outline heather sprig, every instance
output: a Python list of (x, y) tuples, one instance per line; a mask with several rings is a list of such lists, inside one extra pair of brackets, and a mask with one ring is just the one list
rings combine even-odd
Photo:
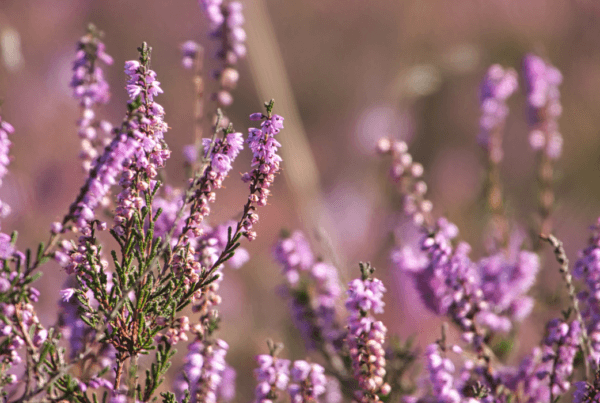
[(404, 213), (408, 215), (415, 225), (429, 228), (434, 225), (432, 214), (433, 205), (430, 200), (426, 199), (427, 185), (421, 178), (424, 172), (423, 166), (419, 162), (414, 162), (412, 156), (408, 151), (408, 145), (403, 141), (393, 141), (387, 138), (381, 138), (377, 144), (377, 152), (383, 155), (390, 155), (392, 159), (390, 171), (390, 175), (394, 181), (399, 183), (402, 193), (404, 196), (403, 205)]
[[(573, 281), (573, 277), (569, 268), (569, 261), (563, 246), (562, 242), (552, 235), (545, 235), (541, 234), (541, 239), (549, 243), (554, 249), (554, 253), (560, 266), (559, 270), (566, 284), (573, 311), (575, 312), (576, 320), (572, 323), (577, 323), (577, 339), (582, 338), (574, 344), (580, 344), (584, 357), (584, 364), (587, 378), (589, 375), (589, 364), (590, 358), (592, 358), (593, 368), (598, 368), (597, 356), (598, 352), (593, 349), (588, 334), (588, 329), (586, 328), (583, 315), (579, 305), (579, 298), (576, 294), (576, 290)], [(582, 275), (586, 263), (584, 259), (577, 261), (574, 272), (576, 277)], [(588, 310), (585, 315), (587, 320), (591, 322), (589, 329), (591, 333), (594, 329), (593, 320)], [(583, 302), (587, 309), (594, 306), (594, 299), (586, 301), (583, 296)], [(567, 311), (571, 311), (571, 306)], [(592, 305), (588, 305), (591, 301)]]
[(283, 127), (283, 117), (272, 113), (274, 101), (265, 103), (267, 114), (257, 113), (250, 115), (250, 120), (262, 120), (260, 129), (250, 127), (247, 142), (253, 154), (251, 165), (254, 169), (242, 175), (242, 181), (249, 184), (250, 194), (246, 203), (243, 208), (242, 216), (238, 221), (236, 227), (228, 238), (227, 245), (215, 265), (220, 264), (222, 259), (233, 251), (234, 246), (240, 236), (245, 236), (250, 242), (256, 238), (256, 233), (252, 228), (258, 221), (259, 217), (256, 211), (258, 206), (266, 206), (268, 197), (271, 193), (270, 188), (280, 168), (281, 158), (277, 153), (278, 149), (281, 145), (274, 137)]
[[(216, 102), (218, 108), (225, 108), (231, 106), (233, 99), (231, 92), (236, 88), (239, 77), (239, 73), (236, 67), (238, 60), (246, 55), (246, 48), (244, 44), (247, 35), (242, 27), (244, 20), (242, 10), (243, 6), (240, 2), (232, 1), (226, 3), (221, 0), (198, 0), (208, 20), (211, 38), (219, 42), (219, 48), (214, 54), (219, 63), (219, 67), (210, 73), (219, 86), (211, 95), (211, 100)], [(196, 165), (202, 150), (201, 138), (203, 130), (205, 81), (203, 75), (204, 71), (204, 48), (196, 42), (189, 40), (180, 46), (183, 55), (182, 62), (183, 67), (187, 69), (194, 69), (193, 83), (195, 88), (196, 98), (194, 109), (195, 127), (195, 144), (185, 146), (184, 151), (187, 162), (192, 166)], [(223, 127), (228, 127), (229, 119), (223, 114), (220, 118), (215, 116), (213, 121), (219, 128), (219, 120)]]
[(112, 126), (108, 121), (96, 119), (95, 107), (99, 104), (107, 104), (110, 98), (110, 87), (104, 77), (104, 73), (99, 63), (101, 61), (110, 66), (113, 62), (112, 57), (105, 53), (105, 46), (100, 40), (103, 35), (93, 24), (89, 24), (88, 31), (77, 43), (77, 51), (76, 58), (73, 64), (73, 75), (70, 85), (73, 90), (73, 97), (78, 100), (81, 108), (81, 116), (78, 122), (78, 133), (81, 140), (82, 149), (80, 156), (83, 161), (83, 168), (86, 173), (90, 171), (99, 154), (99, 150), (105, 147), (111, 140), (108, 136), (112, 131)]
[(219, 390), (227, 369), (225, 360), (225, 356), (229, 347), (225, 341), (221, 340), (215, 340), (214, 342), (204, 341), (197, 339), (188, 346), (188, 353), (185, 360), (183, 371), (176, 381), (175, 386), (176, 391), (181, 398), (186, 390), (190, 392), (191, 402), (197, 402), (216, 403), (219, 397)]
[(246, 48), (244, 44), (246, 38), (246, 34), (242, 26), (244, 22), (244, 17), (242, 13), (243, 4), (237, 1), (224, 2), (220, 0), (198, 0), (203, 9), (209, 21), (210, 33), (211, 37), (219, 42), (220, 46), (215, 55), (221, 64), (217, 70), (213, 72), (213, 76), (218, 81), (220, 89), (211, 96), (217, 102), (220, 107), (227, 107), (231, 105), (233, 101), (231, 91), (236, 87), (239, 77), (239, 72), (234, 68), (238, 61), (246, 55)]
[(492, 249), (497, 249), (508, 242), (508, 223), (505, 216), (500, 175), (500, 164), (503, 159), (503, 152), (502, 145), (505, 122), (508, 112), (506, 101), (518, 88), (517, 72), (512, 69), (505, 69), (496, 64), (489, 68), (480, 85), (480, 107), (481, 111), (480, 130), (478, 137), (478, 142), (486, 152), (487, 175), (486, 182), (486, 196), (487, 204), (491, 214), (490, 226), (491, 238), (494, 244)]
[(375, 321), (372, 313), (382, 313), (384, 304), (382, 298), (386, 290), (382, 282), (371, 276), (374, 270), (369, 263), (360, 263), (361, 277), (350, 282), (347, 293), (348, 297), (345, 304), (349, 314), (348, 319), (348, 335), (346, 339), (352, 364), (354, 377), (358, 383), (360, 390), (355, 391), (355, 398), (361, 402), (378, 402), (382, 396), (387, 396), (391, 390), (390, 386), (385, 381), (386, 369), (385, 352), (383, 345), (386, 337), (387, 329), (381, 321)]
[(444, 357), (441, 349), (438, 343), (432, 343), (426, 349), (427, 370), (432, 388), (432, 394), (437, 402), (452, 403), (456, 403), (461, 402), (464, 398), (455, 385), (455, 381), (454, 377), (455, 367), (452, 361), (448, 358)]
[(268, 339), (269, 354), (262, 354), (257, 356), (256, 360), (258, 364), (258, 368), (254, 370), (255, 377), (258, 383), (255, 390), (255, 403), (269, 403), (277, 400), (281, 393), (287, 390), (290, 379), (290, 361), (288, 360), (279, 358), (278, 355), (284, 347), (279, 343), (276, 344)]
[(294, 322), (309, 349), (318, 349), (322, 351), (333, 360), (336, 352), (341, 350), (345, 333), (339, 324), (339, 314), (336, 309), (337, 303), (342, 291), (336, 268), (328, 263), (315, 260), (309, 242), (301, 231), (296, 231), (288, 237), (279, 240), (275, 246), (273, 252), (275, 259), (282, 267), (286, 283), (282, 287), (282, 292), (288, 299)]
[(563, 394), (569, 390), (571, 385), (570, 380), (574, 368), (573, 364), (581, 342), (581, 323), (575, 319), (569, 324), (561, 319), (556, 319), (549, 322), (547, 328), (547, 335), (544, 341), (544, 361), (550, 361), (552, 365), (551, 370), (548, 375), (549, 379), (550, 401), (554, 401), (554, 397)]
[[(32, 260), (31, 251), (27, 250), (26, 255), (15, 248), (17, 236), (15, 231), (12, 236), (0, 232), (0, 258), (2, 262), (0, 273), (0, 357), (2, 371), (0, 375), (0, 392), (6, 397), (5, 387), (16, 384), (20, 379), (14, 374), (7, 374), (7, 370), (22, 363), (21, 351), (25, 348), (25, 366), (27, 370), (24, 377), (25, 389), (24, 394), (28, 393), (35, 378), (41, 378), (43, 370), (39, 368), (41, 361), (40, 349), (45, 343), (48, 338), (48, 331), (40, 322), (33, 304), (39, 300), (40, 292), (31, 284), (40, 277), (41, 273), (32, 274)], [(7, 173), (10, 160), (9, 151), (12, 144), (8, 137), (14, 133), (14, 127), (0, 117), (0, 186), (3, 178)], [(0, 218), (6, 217), (10, 212), (10, 207), (4, 202), (0, 201)], [(41, 261), (44, 248), (41, 244), (37, 254), (37, 260)]]
[[(585, 326), (583, 327), (587, 332), (589, 339), (589, 344), (587, 347), (589, 351), (589, 358), (592, 363), (597, 363), (600, 359), (600, 312), (598, 303), (600, 284), (600, 220), (596, 225), (592, 227), (593, 232), (586, 247), (579, 252), (579, 257), (574, 266), (573, 273), (573, 277), (583, 281), (585, 285), (585, 290), (577, 294), (577, 299), (581, 304), (581, 312)], [(564, 263), (567, 260), (562, 259)]]
[[(130, 97), (127, 116), (120, 135), (131, 148), (129, 154), (121, 161), (119, 183), (123, 189), (117, 197), (114, 222), (111, 232), (121, 248), (121, 257), (112, 251), (115, 272), (113, 276), (107, 270), (109, 263), (102, 258), (102, 247), (97, 238), (97, 232), (106, 229), (107, 225), (96, 220), (82, 222), (81, 235), (77, 242), (66, 249), (70, 260), (66, 267), (68, 272), (76, 274), (81, 292), (76, 293), (80, 306), (80, 319), (93, 329), (102, 329), (102, 342), (112, 346), (115, 350), (114, 396), (128, 395), (149, 398), (160, 383), (172, 353), (169, 334), (182, 319), (173, 319), (170, 324), (158, 322), (159, 314), (171, 316), (181, 309), (184, 292), (180, 280), (176, 286), (174, 279), (155, 275), (152, 270), (159, 243), (153, 236), (153, 225), (159, 215), (152, 212), (152, 200), (160, 185), (155, 178), (169, 156), (169, 152), (163, 140), (167, 126), (163, 119), (164, 113), (161, 106), (154, 101), (154, 97), (162, 91), (156, 78), (156, 73), (148, 68), (151, 50), (145, 43), (140, 49), (140, 60), (126, 62), (125, 70), (129, 77), (127, 88)], [(133, 375), (135, 371), (129, 371), (128, 391), (122, 381), (125, 362), (131, 359), (131, 368), (137, 367), (137, 357), (152, 348), (155, 337), (169, 324), (169, 331), (158, 340), (159, 349), (152, 370), (148, 372), (144, 391), (137, 385), (137, 375)], [(180, 291), (165, 295), (165, 290), (173, 286)]]
[(474, 362), (475, 380), (488, 388), (492, 396), (498, 396), (502, 390), (502, 381), (489, 365), (495, 357), (487, 343), (493, 332), (508, 332), (512, 327), (512, 320), (523, 320), (533, 308), (533, 300), (526, 295), (534, 283), (540, 260), (536, 254), (522, 249), (522, 237), (516, 232), (503, 248), (477, 262), (473, 262), (470, 257), (471, 246), (465, 242), (453, 243), (458, 234), (458, 228), (443, 217), (435, 220), (431, 214), (432, 204), (424, 197), (428, 186), (420, 179), (423, 174), (423, 166), (414, 162), (404, 142), (381, 139), (377, 148), (380, 153), (392, 155), (391, 177), (399, 183), (401, 191), (404, 195), (403, 210), (421, 232), (420, 240), (403, 245), (392, 253), (392, 258), (399, 270), (409, 273), (412, 277), (425, 305), (439, 315), (448, 316), (461, 330), (463, 340), (472, 346), (478, 359)]
[(562, 75), (559, 70), (539, 57), (533, 54), (528, 54), (523, 58), (522, 70), (527, 100), (527, 112), (530, 131), (529, 136), (529, 144), (536, 153), (537, 160), (539, 220), (538, 233), (548, 234), (552, 231), (551, 215), (554, 205), (554, 172), (556, 160), (560, 158), (562, 151), (563, 140), (558, 128), (558, 119), (562, 113), (562, 106), (560, 102), (560, 92), (558, 88), (562, 81)]

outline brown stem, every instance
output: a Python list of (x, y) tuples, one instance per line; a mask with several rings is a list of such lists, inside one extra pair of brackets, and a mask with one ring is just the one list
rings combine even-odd
[(122, 353), (118, 353), (117, 356), (117, 362), (116, 373), (115, 377), (114, 390), (116, 391), (119, 389), (123, 372), (124, 365), (125, 359)]
[(491, 213), (491, 218), (490, 222), (493, 233), (493, 238), (496, 244), (500, 246), (506, 246), (508, 239), (508, 226), (503, 201), (500, 171), (500, 167), (502, 148), (502, 141), (503, 125), (501, 125), (490, 133), (487, 159), (488, 169), (488, 183), (486, 187), (487, 191), (486, 199)]

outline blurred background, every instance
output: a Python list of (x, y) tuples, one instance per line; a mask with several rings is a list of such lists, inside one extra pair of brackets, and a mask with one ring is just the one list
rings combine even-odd
[[(428, 313), (418, 299), (409, 280), (393, 270), (388, 257), (393, 244), (392, 232), (401, 219), (399, 199), (388, 179), (387, 162), (375, 156), (374, 145), (382, 135), (407, 140), (415, 160), (423, 163), (435, 214), (444, 214), (459, 226), (462, 238), (473, 244), (473, 259), (481, 257), (485, 210), (482, 198), (485, 158), (475, 139), (479, 129), (478, 86), (488, 66), (495, 62), (518, 70), (524, 53), (533, 51), (559, 68), (565, 77), (560, 91), (564, 111), (559, 123), (564, 139), (563, 157), (557, 167), (555, 230), (573, 261), (589, 236), (588, 228), (600, 214), (600, 112), (600, 3), (593, 1), (553, 0), (459, 0), (347, 1), (321, 0), (244, 0), (249, 57), (239, 64), (241, 78), (228, 114), (237, 130), (245, 132), (250, 123), (248, 114), (262, 110), (262, 102), (275, 97), (275, 111), (288, 119), (281, 135), (284, 174), (276, 180), (269, 206), (261, 209), (257, 241), (245, 245), (253, 257), (240, 271), (226, 270), (222, 291), (222, 337), (231, 345), (228, 360), (238, 372), (238, 401), (247, 401), (252, 397), (254, 355), (266, 352), (266, 337), (286, 343), (285, 357), (298, 360), (307, 354), (276, 288), (283, 280), (270, 252), (281, 230), (301, 228), (312, 236), (317, 253), (338, 264), (343, 283), (358, 275), (358, 261), (371, 261), (388, 287), (384, 319), (390, 331), (404, 338), (414, 334), (422, 347), (438, 338), (440, 321)], [(173, 152), (166, 171), (173, 186), (185, 186), (182, 147), (193, 142), (193, 89), (191, 72), (182, 69), (179, 45), (190, 38), (205, 45), (207, 71), (217, 66), (211, 57), (217, 45), (207, 39), (207, 23), (196, 1), (0, 0), (0, 94), (3, 118), (14, 125), (11, 171), (0, 189), (0, 198), (13, 207), (13, 214), (1, 224), (3, 232), (18, 230), (20, 250), (47, 239), (50, 223), (62, 218), (83, 182), (76, 125), (80, 111), (69, 86), (76, 42), (90, 21), (105, 32), (106, 51), (116, 62), (104, 70), (112, 91), (112, 102), (100, 108), (98, 115), (118, 125), (125, 114), (124, 61), (137, 58), (136, 48), (145, 40), (153, 47), (152, 65), (165, 92), (156, 99), (166, 109), (167, 140)], [(522, 91), (509, 99), (510, 113), (506, 127), (502, 176), (509, 213), (526, 231), (533, 222), (536, 209), (535, 157), (528, 144), (524, 97)], [(240, 156), (213, 209), (212, 223), (235, 217), (247, 197), (247, 188), (236, 175), (249, 169), (250, 156), (247, 150)], [(41, 285), (40, 316), (45, 324), (54, 323), (59, 289), (67, 277), (57, 264), (49, 263)], [(565, 298), (554, 258), (545, 250), (541, 277), (533, 294), (548, 303)], [(539, 341), (544, 321), (555, 313), (538, 307), (520, 330), (520, 351)], [(277, 84), (269, 95), (269, 77)], [(181, 360), (185, 349), (182, 344), (177, 359)], [(536, 329), (537, 334), (528, 338), (529, 329)], [(215, 104), (207, 103), (207, 113)]]

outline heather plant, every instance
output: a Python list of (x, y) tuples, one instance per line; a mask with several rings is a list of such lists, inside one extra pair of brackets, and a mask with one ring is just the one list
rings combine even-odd
[[(291, 320), (304, 343), (307, 357), (291, 360), (284, 345), (267, 339), (265, 352), (256, 356), (254, 396), (236, 396), (236, 378), (252, 376), (230, 365), (228, 335), (222, 332), (219, 308), (225, 297), (220, 288), (227, 270), (241, 268), (251, 257), (241, 244), (257, 239), (259, 214), (267, 213), (271, 188), (284, 163), (279, 153), (284, 117), (275, 114), (275, 101), (265, 102), (263, 111), (252, 113), (247, 136), (235, 130), (224, 109), (232, 105), (239, 74), (236, 66), (246, 53), (242, 3), (203, 0), (199, 3), (207, 18), (218, 68), (205, 79), (203, 46), (191, 40), (181, 45), (183, 68), (193, 70), (194, 102), (194, 143), (184, 148), (189, 180), (184, 188), (166, 184), (164, 168), (172, 153), (167, 144), (171, 134), (164, 109), (158, 102), (165, 92), (152, 65), (152, 48), (144, 42), (138, 49), (139, 59), (124, 62), (128, 99), (120, 126), (99, 117), (101, 105), (110, 102), (110, 88), (102, 69), (115, 63), (102, 42), (102, 33), (92, 25), (77, 43), (70, 85), (81, 112), (75, 131), (81, 139), (81, 159), (86, 178), (63, 218), (50, 226), (49, 240), (33, 250), (19, 246), (17, 233), (0, 233), (0, 392), (4, 401), (99, 402), (218, 402), (237, 401), (310, 403), (379, 402), (593, 402), (600, 396), (600, 220), (572, 268), (561, 241), (552, 234), (555, 169), (563, 146), (559, 130), (561, 73), (546, 60), (532, 54), (524, 56), (521, 79), (525, 93), (530, 145), (536, 155), (538, 176), (538, 216), (530, 231), (515, 220), (505, 206), (501, 171), (504, 131), (509, 114), (508, 99), (519, 89), (518, 71), (493, 64), (483, 77), (480, 89), (480, 132), (477, 137), (486, 163), (483, 199), (488, 211), (480, 258), (471, 257), (472, 246), (459, 238), (459, 227), (438, 213), (428, 195), (424, 166), (414, 160), (405, 141), (381, 137), (375, 151), (390, 158), (390, 176), (403, 200), (396, 245), (389, 253), (390, 269), (410, 276), (424, 306), (444, 321), (438, 339), (420, 351), (413, 342), (391, 335), (380, 315), (384, 313), (386, 286), (371, 263), (359, 262), (350, 281), (344, 285), (336, 263), (302, 230), (284, 231), (271, 250), (282, 271), (279, 295), (289, 306)], [(559, 316), (548, 321), (536, 347), (521, 357), (506, 347), (537, 304), (532, 291), (544, 264), (540, 255), (544, 241), (552, 246), (569, 300)], [(43, 326), (35, 309), (41, 295), (35, 284), (52, 258), (69, 274), (65, 286), (54, 294), (58, 308), (55, 324)], [(252, 154), (250, 166), (240, 178), (248, 187), (248, 198), (242, 201), (216, 200), (245, 145)], [(14, 128), (1, 117), (0, 122), (0, 179), (6, 174)], [(214, 223), (212, 211), (225, 208), (236, 218)], [(172, 366), (177, 348), (186, 352), (181, 366)], [(0, 219), (10, 214), (10, 207), (0, 200)], [(215, 89), (205, 101), (205, 90), (209, 81)]]

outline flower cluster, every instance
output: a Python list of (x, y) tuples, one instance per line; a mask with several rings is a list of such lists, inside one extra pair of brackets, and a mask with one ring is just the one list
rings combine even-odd
[(258, 384), (255, 390), (255, 403), (268, 403), (275, 400), (281, 391), (285, 391), (290, 380), (290, 361), (285, 359), (281, 359), (273, 355), (268, 355), (264, 354), (256, 357), (259, 367), (255, 370), (255, 374)]
[(573, 403), (591, 403), (599, 400), (600, 394), (600, 371), (596, 371), (593, 382), (580, 381), (575, 383), (575, 391), (573, 395)]
[(282, 290), (289, 300), (295, 325), (299, 329), (308, 348), (314, 349), (325, 344), (339, 350), (344, 337), (344, 333), (338, 324), (336, 309), (337, 301), (342, 292), (336, 267), (323, 262), (315, 262), (309, 243), (302, 232), (296, 230), (290, 237), (282, 239), (276, 244), (273, 253), (276, 260), (282, 267), (286, 282)]
[(362, 278), (353, 280), (348, 286), (346, 305), (349, 314), (348, 323), (348, 334), (347, 339), (354, 375), (360, 385), (360, 390), (356, 391), (356, 399), (361, 402), (372, 402), (379, 401), (379, 395), (387, 396), (391, 390), (389, 384), (385, 383), (385, 352), (383, 346), (388, 328), (380, 321), (375, 321), (369, 312), (382, 313), (384, 304), (382, 299), (385, 288), (381, 281), (370, 277), (373, 270), (369, 264), (361, 264)]
[(392, 159), (390, 174), (394, 181), (399, 182), (404, 194), (404, 201), (403, 205), (405, 214), (409, 215), (415, 224), (419, 226), (431, 224), (431, 213), (433, 206), (431, 202), (423, 197), (427, 191), (427, 185), (421, 178), (424, 172), (423, 166), (419, 163), (413, 161), (412, 155), (408, 151), (408, 145), (403, 141), (392, 141), (386, 138), (383, 138), (378, 141), (377, 148), (378, 153), (385, 155), (391, 155)]
[(432, 387), (432, 392), (437, 402), (450, 403), (458, 403), (463, 401), (463, 397), (454, 384), (454, 378), (455, 366), (449, 358), (443, 358), (438, 343), (433, 343), (428, 346), (425, 353), (427, 362), (427, 369)]
[[(38, 350), (46, 340), (48, 336), (48, 331), (41, 323), (31, 303), (22, 304), (18, 303), (3, 303), (0, 303), (0, 313), (3, 318), (3, 322), (0, 328), (0, 360), (5, 368), (20, 364), (22, 360), (19, 350), (24, 347), (30, 352), (34, 352)], [(5, 384), (15, 384), (19, 378), (14, 374), (8, 374), (4, 370), (0, 376), (0, 385)], [(37, 302), (39, 291), (34, 288), (29, 288), (29, 299), (33, 302)], [(17, 275), (15, 279), (11, 279), (16, 285), (20, 285), (20, 280)], [(0, 277), (0, 286), (6, 283), (6, 278)], [(7, 295), (9, 290), (3, 287), (0, 292)]]
[[(508, 332), (512, 326), (510, 319), (522, 320), (530, 313), (534, 301), (525, 295), (533, 285), (539, 268), (539, 259), (536, 254), (520, 249), (524, 239), (518, 232), (514, 234), (506, 248), (474, 262), (469, 257), (471, 246), (465, 242), (460, 242), (455, 248), (451, 242), (458, 236), (458, 228), (443, 217), (438, 219), (435, 225), (427, 225), (433, 219), (430, 213), (432, 204), (423, 197), (427, 188), (423, 180), (416, 181), (423, 173), (422, 165), (413, 162), (404, 142), (392, 142), (384, 138), (378, 145), (378, 151), (391, 154), (393, 158), (391, 174), (393, 180), (400, 180), (402, 190), (407, 193), (404, 198), (404, 212), (426, 233), (416, 245), (403, 245), (392, 252), (392, 260), (400, 270), (411, 274), (424, 303), (437, 314), (450, 316), (463, 330), (465, 339), (479, 344), (482, 338), (474, 333), (476, 321), (495, 331)], [(418, 175), (414, 175), (415, 165)]]
[(509, 231), (509, 226), (504, 211), (500, 172), (500, 164), (503, 158), (503, 150), (502, 145), (504, 124), (509, 111), (505, 101), (518, 89), (517, 73), (512, 69), (505, 69), (496, 64), (489, 68), (480, 85), (480, 108), (482, 114), (480, 120), (480, 131), (478, 137), (478, 142), (485, 150), (487, 163), (486, 200), (491, 213), (489, 225), (489, 240), (487, 250), (498, 250), (500, 246), (506, 245)]
[(590, 360), (597, 363), (600, 359), (600, 251), (600, 218), (593, 228), (594, 232), (589, 241), (588, 246), (581, 251), (579, 259), (575, 263), (573, 277), (583, 280), (586, 286), (585, 290), (579, 293), (578, 298), (581, 303), (582, 309), (582, 314), (591, 344)]
[(250, 184), (250, 196), (244, 212), (245, 219), (242, 224), (244, 236), (251, 240), (255, 239), (256, 233), (252, 229), (253, 225), (258, 221), (258, 215), (254, 212), (257, 206), (266, 206), (268, 197), (271, 193), (269, 189), (274, 179), (280, 168), (281, 157), (276, 153), (281, 144), (274, 137), (283, 127), (283, 117), (271, 113), (273, 106), (273, 100), (270, 103), (266, 104), (267, 110), (267, 115), (260, 113), (255, 113), (249, 116), (251, 120), (263, 120), (260, 129), (254, 128), (249, 129), (248, 143), (250, 148), (253, 153), (253, 157), (251, 165), (255, 169), (242, 175), (242, 181)]
[(182, 53), (182, 66), (187, 69), (191, 69), (193, 66), (196, 59), (201, 56), (201, 51), (202, 47), (196, 42), (191, 40), (189, 40), (180, 45), (180, 49)]
[(529, 136), (530, 145), (535, 150), (541, 152), (551, 160), (559, 158), (561, 154), (563, 140), (558, 128), (557, 120), (563, 111), (560, 102), (560, 94), (558, 87), (562, 82), (562, 75), (559, 70), (547, 63), (540, 57), (529, 53), (523, 60), (523, 73), (526, 91), (528, 116), (531, 129)]
[[(12, 144), (8, 137), (10, 135), (14, 133), (14, 129), (11, 124), (5, 121), (0, 116), (0, 187), (2, 184), (2, 180), (8, 171), (7, 168), (10, 162), (9, 151)], [(0, 259), (6, 259), (10, 257), (14, 251), (11, 241), (10, 236), (0, 232)], [(11, 210), (10, 206), (5, 202), (0, 200), (0, 218), (3, 218), (10, 214)]]
[[(180, 400), (186, 390), (190, 392), (191, 402), (197, 402), (216, 403), (219, 397), (219, 391), (223, 382), (227, 367), (225, 361), (225, 356), (229, 347), (225, 341), (221, 340), (217, 340), (213, 343), (208, 343), (198, 340), (196, 340), (188, 346), (188, 353), (186, 357), (183, 372), (174, 385)], [(228, 380), (232, 379), (232, 375), (228, 373)]]
[(104, 77), (103, 71), (98, 62), (101, 61), (108, 65), (113, 63), (112, 57), (105, 53), (105, 45), (100, 41), (101, 33), (91, 24), (87, 31), (89, 32), (78, 41), (76, 58), (73, 64), (73, 76), (70, 84), (73, 89), (73, 95), (79, 102), (82, 109), (81, 116), (78, 122), (82, 150), (80, 156), (83, 160), (84, 171), (88, 172), (93, 168), (93, 164), (99, 154), (99, 150), (108, 144), (111, 140), (108, 136), (112, 130), (112, 125), (104, 120), (100, 121), (95, 118), (94, 107), (98, 104), (107, 104), (110, 98), (110, 88)]
[(510, 319), (521, 321), (527, 317), (531, 311), (534, 303), (533, 298), (526, 295), (534, 284), (540, 267), (540, 260), (537, 254), (519, 248), (524, 238), (518, 234), (514, 234), (507, 250), (498, 252), (488, 257), (483, 258), (477, 262), (477, 268), (479, 279), (479, 286), (483, 293), (483, 298), (490, 306), (490, 310), (479, 314), (477, 320), (491, 329), (497, 331), (508, 332), (512, 326)]
[(145, 202), (139, 193), (153, 190), (158, 170), (164, 167), (165, 161), (170, 157), (170, 152), (163, 140), (168, 127), (164, 120), (164, 110), (160, 104), (154, 102), (154, 96), (163, 92), (156, 78), (156, 73), (148, 68), (144, 60), (140, 61), (133, 60), (125, 63), (125, 72), (129, 77), (126, 87), (130, 97), (129, 103), (131, 119), (127, 119), (126, 132), (138, 145), (136, 151), (125, 164), (119, 183), (124, 188), (117, 196), (118, 203), (114, 220), (114, 229), (117, 234), (123, 235), (136, 210), (141, 209)]
[(326, 378), (324, 374), (324, 368), (317, 364), (311, 364), (302, 360), (298, 360), (293, 363), (290, 373), (291, 377), (291, 381), (288, 387), (288, 391), (290, 395), (292, 403), (300, 403), (316, 401), (319, 396), (325, 393)]
[(226, 130), (222, 139), (217, 139), (213, 142), (211, 139), (203, 139), (204, 151), (206, 157), (210, 156), (210, 163), (205, 170), (203, 175), (197, 182), (197, 187), (194, 194), (191, 199), (190, 213), (181, 234), (193, 238), (201, 236), (204, 230), (203, 225), (204, 218), (210, 214), (210, 203), (214, 203), (216, 199), (216, 195), (215, 191), (221, 188), (223, 181), (232, 168), (232, 163), (243, 148), (243, 135), (238, 132), (230, 132)]
[(581, 333), (581, 325), (576, 319), (569, 324), (561, 319), (554, 319), (548, 323), (547, 330), (547, 335), (544, 341), (543, 353), (544, 355), (543, 361), (551, 362), (552, 366), (549, 375), (550, 389), (554, 396), (559, 395), (568, 391), (571, 385), (569, 379), (573, 372), (573, 366), (574, 360), (579, 348)]
[(244, 44), (247, 35), (242, 27), (244, 20), (242, 12), (243, 4), (237, 1), (232, 1), (225, 4), (222, 0), (200, 0), (200, 3), (208, 19), (212, 37), (220, 41), (221, 46), (216, 53), (216, 57), (222, 62), (222, 66), (218, 70), (214, 72), (214, 77), (219, 81), (220, 90), (212, 95), (221, 107), (231, 106), (233, 98), (230, 92), (236, 87), (239, 78), (239, 74), (235, 67), (239, 59), (246, 55), (246, 48)]
[(576, 321), (572, 321), (570, 325), (561, 319), (554, 319), (547, 324), (547, 335), (543, 342), (542, 348), (536, 346), (531, 353), (522, 360), (517, 370), (510, 374), (505, 374), (505, 384), (513, 390), (520, 390), (527, 398), (527, 402), (547, 401), (568, 391), (570, 387), (569, 379), (573, 372), (574, 359), (577, 352), (580, 340), (580, 324)]
[(506, 118), (508, 114), (508, 108), (505, 101), (518, 89), (518, 83), (516, 71), (512, 69), (504, 69), (499, 65), (495, 64), (489, 68), (480, 86), (480, 105), (482, 113), (480, 120), (480, 131), (478, 139), (479, 143), (488, 151), (490, 160), (497, 164), (503, 159), (502, 143), (502, 136), (495, 133), (501, 132)]

